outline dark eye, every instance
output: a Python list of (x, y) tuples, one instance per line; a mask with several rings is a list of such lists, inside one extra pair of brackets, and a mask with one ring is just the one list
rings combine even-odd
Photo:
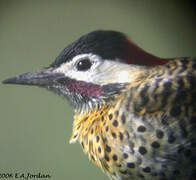
[(76, 66), (77, 68), (77, 70), (81, 71), (85, 71), (89, 69), (90, 69), (90, 68), (92, 65), (91, 61), (88, 59), (83, 59), (79, 61)]

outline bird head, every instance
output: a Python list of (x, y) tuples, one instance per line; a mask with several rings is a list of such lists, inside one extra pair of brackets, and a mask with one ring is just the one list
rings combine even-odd
[(46, 88), (53, 91), (62, 96), (67, 98), (72, 105), (74, 106), (76, 111), (84, 110), (84, 108), (91, 108), (103, 101), (107, 101), (113, 98), (117, 94), (119, 94), (126, 84), (137, 78), (140, 73), (137, 73), (139, 68), (146, 66), (151, 66), (160, 65), (165, 63), (168, 61), (156, 57), (144, 51), (133, 43), (122, 33), (114, 31), (106, 31), (98, 30), (100, 31), (95, 31), (83, 36), (62, 50), (62, 51), (51, 65), (39, 71), (27, 73), (13, 77), (2, 82), (6, 84), (12, 84), (33, 85)]

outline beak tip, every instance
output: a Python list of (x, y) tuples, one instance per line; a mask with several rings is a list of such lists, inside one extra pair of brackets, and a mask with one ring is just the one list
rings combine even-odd
[(14, 78), (10, 78), (2, 81), (1, 83), (4, 84), (11, 84), (16, 83), (16, 77), (12, 77)]

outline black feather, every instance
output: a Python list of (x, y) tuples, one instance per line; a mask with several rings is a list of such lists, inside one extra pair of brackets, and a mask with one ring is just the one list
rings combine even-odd
[(80, 54), (89, 53), (95, 54), (100, 56), (104, 59), (106, 59), (115, 60), (116, 58), (121, 59), (126, 59), (127, 54), (126, 49), (123, 45), (127, 44), (127, 39), (125, 35), (119, 32), (113, 31), (109, 31), (97, 30), (83, 36), (65, 48), (59, 55), (51, 65), (53, 67), (57, 67), (61, 64), (65, 62), (71, 61), (73, 57)]

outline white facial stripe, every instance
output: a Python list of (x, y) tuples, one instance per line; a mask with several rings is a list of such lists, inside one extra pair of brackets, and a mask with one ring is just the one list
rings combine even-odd
[(117, 81), (122, 83), (125, 82), (129, 82), (130, 81), (129, 77), (130, 79), (129, 73), (126, 71), (122, 71), (120, 72), (119, 72)]
[[(99, 56), (92, 54), (82, 54), (73, 58), (71, 61), (64, 63), (59, 67), (54, 70), (54, 72), (61, 73), (62, 73), (67, 77), (80, 81), (83, 81), (102, 85), (110, 83), (124, 83), (129, 82), (131, 81), (130, 76), (130, 65), (125, 64), (115, 61), (106, 60), (102, 60)], [(86, 71), (81, 71), (77, 70), (76, 65), (79, 61), (87, 58), (91, 61), (92, 65), (90, 69)]]

